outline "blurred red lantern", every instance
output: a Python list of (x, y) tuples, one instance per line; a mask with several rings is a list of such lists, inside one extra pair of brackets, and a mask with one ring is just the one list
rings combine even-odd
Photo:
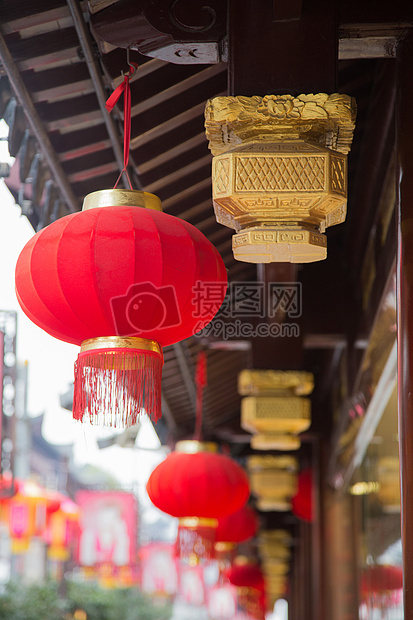
[(265, 618), (266, 605), (265, 586), (265, 582), (263, 574), (259, 565), (255, 560), (243, 556), (239, 556), (235, 558), (231, 567), (227, 572), (227, 577), (230, 583), (237, 587), (239, 603), (244, 610), (253, 617), (258, 619)]
[(70, 558), (71, 547), (73, 548), (78, 530), (80, 512), (80, 508), (73, 501), (66, 497), (62, 496), (62, 500), (59, 509), (52, 514), (49, 520), (46, 537), (49, 545), (48, 550), (48, 556), (50, 559), (62, 562)]
[(152, 473), (147, 484), (147, 492), (154, 505), (163, 511), (180, 519), (177, 546), (180, 557), (195, 563), (201, 558), (212, 558), (215, 533), (218, 523), (217, 519), (227, 516), (235, 512), (246, 503), (249, 496), (249, 487), (247, 475), (241, 467), (228, 457), (217, 453), (217, 444), (205, 443), (197, 441), (183, 441), (177, 443), (176, 448)]
[(218, 524), (215, 537), (216, 543), (232, 543), (234, 544), (243, 542), (253, 537), (258, 532), (259, 522), (258, 516), (255, 510), (249, 506), (245, 505), (236, 512), (228, 516), (218, 519)]
[(1, 503), (2, 520), (8, 523), (12, 543), (13, 551), (16, 553), (23, 551), (27, 548), (30, 538), (43, 536), (46, 530), (48, 517), (60, 507), (60, 501), (55, 494), (40, 486), (35, 482), (30, 480), (24, 481), (17, 481), (18, 489), (17, 493), (12, 497), (6, 500)]
[(245, 505), (238, 511), (226, 517), (218, 519), (218, 524), (216, 532), (214, 548), (215, 552), (215, 559), (219, 562), (220, 575), (221, 579), (229, 566), (234, 556), (237, 544), (246, 541), (251, 538), (257, 533), (259, 526), (259, 521), (258, 516), (254, 509), (249, 506)]
[(392, 591), (403, 589), (403, 573), (401, 567), (390, 565), (375, 565), (367, 568), (362, 572), (361, 586), (362, 594), (367, 595), (372, 593), (381, 594), (388, 593)]
[[(185, 221), (162, 212), (159, 199), (154, 195), (131, 190), (107, 190), (86, 196), (82, 212), (63, 217), (36, 234), (26, 245), (21, 253), (16, 266), (16, 291), (22, 309), (34, 323), (56, 338), (82, 346), (75, 368), (74, 418), (110, 426), (128, 426), (136, 423), (137, 416), (145, 409), (156, 421), (160, 415), (160, 387), (163, 359), (161, 347), (175, 343), (190, 336), (210, 322), (224, 299), (227, 282), (226, 271), (219, 253), (201, 232)], [(213, 288), (214, 304), (199, 305), (209, 286)]]
[(298, 479), (298, 490), (296, 495), (292, 499), (292, 510), (293, 514), (302, 520), (307, 522), (311, 522), (314, 520), (313, 505), (313, 497), (312, 499), (313, 490), (312, 469), (307, 469), (300, 472)]
[(234, 561), (227, 573), (227, 577), (231, 584), (240, 588), (252, 588), (262, 592), (264, 589), (265, 583), (263, 574), (259, 565), (255, 560), (247, 558), (244, 556), (238, 556)]

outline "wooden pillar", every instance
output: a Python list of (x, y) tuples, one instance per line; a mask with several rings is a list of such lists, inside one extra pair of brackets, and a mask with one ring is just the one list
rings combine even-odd
[(338, 48), (336, 5), (335, 0), (241, 0), (229, 0), (228, 45), (228, 64), (229, 94), (249, 96), (272, 94), (289, 94), (293, 95), (322, 92), (331, 93), (336, 91)]
[(399, 215), (398, 238), (399, 244), (397, 274), (398, 280), (398, 379), (399, 401), (399, 440), (401, 479), (401, 515), (404, 586), (404, 619), (409, 620), (413, 619), (413, 447), (413, 269), (413, 95), (413, 37), (409, 36), (398, 45), (398, 107), (397, 130), (400, 182), (399, 191)]

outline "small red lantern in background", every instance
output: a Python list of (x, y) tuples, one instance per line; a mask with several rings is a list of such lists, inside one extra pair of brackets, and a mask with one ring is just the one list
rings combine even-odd
[(392, 565), (373, 565), (365, 569), (362, 574), (362, 590), (364, 593), (373, 592), (382, 592), (401, 589), (403, 588), (403, 573), (401, 567)]
[(231, 567), (227, 572), (227, 577), (230, 583), (237, 587), (239, 603), (245, 610), (249, 614), (255, 618), (260, 620), (265, 618), (266, 607), (265, 584), (264, 576), (258, 563), (253, 559), (248, 558), (244, 556), (239, 556), (235, 558)]
[(401, 567), (390, 565), (375, 565), (367, 567), (362, 573), (361, 580), (361, 593), (362, 599), (368, 604), (376, 605), (382, 608), (383, 605), (389, 605), (393, 603), (397, 604), (399, 602), (401, 591), (403, 587), (403, 572)]
[(245, 505), (236, 512), (224, 517), (218, 519), (218, 523), (215, 541), (222, 544), (229, 543), (234, 545), (246, 541), (251, 538), (257, 533), (259, 526), (259, 519), (255, 510), (249, 506)]
[(50, 517), (46, 535), (46, 539), (49, 545), (48, 550), (48, 558), (59, 562), (64, 562), (70, 558), (71, 548), (74, 545), (78, 531), (80, 512), (80, 508), (71, 500), (63, 495), (60, 506)]
[(298, 490), (296, 495), (292, 499), (292, 510), (293, 514), (302, 520), (310, 523), (314, 521), (313, 502), (313, 477), (311, 468), (301, 471), (298, 477)]
[(221, 571), (226, 570), (231, 561), (236, 548), (237, 544), (244, 542), (256, 535), (259, 527), (259, 519), (257, 513), (252, 507), (245, 505), (238, 511), (226, 517), (218, 519), (218, 524), (216, 532), (214, 548), (215, 552), (215, 559), (219, 561)]
[(157, 508), (179, 519), (177, 549), (181, 558), (195, 564), (201, 559), (210, 559), (213, 555), (213, 546), (219, 518), (225, 517), (239, 510), (249, 498), (249, 487), (247, 475), (241, 467), (230, 458), (217, 453), (217, 444), (194, 441), (181, 441), (176, 444), (176, 449), (161, 463), (156, 467), (149, 478), (146, 488), (150, 499)]
[(1, 502), (1, 507), (2, 521), (8, 523), (10, 535), (12, 539), (12, 549), (14, 553), (20, 553), (26, 550), (29, 544), (30, 538), (43, 536), (46, 530), (48, 517), (54, 512), (59, 509), (61, 501), (56, 494), (45, 489), (32, 480), (18, 480), (17, 485), (18, 491), (14, 496)]
[[(108, 190), (91, 194), (85, 198), (82, 212), (63, 217), (36, 234), (26, 245), (21, 253), (16, 266), (16, 290), (20, 305), (30, 319), (53, 337), (82, 346), (75, 368), (74, 418), (108, 426), (131, 426), (143, 410), (149, 413), (155, 422), (160, 416), (160, 387), (163, 359), (161, 347), (175, 343), (192, 335), (211, 321), (225, 297), (227, 282), (225, 266), (217, 250), (199, 230), (185, 221), (162, 212), (159, 199), (154, 195), (132, 190)], [(207, 287), (214, 287), (215, 305), (200, 309), (195, 290), (202, 297)]]

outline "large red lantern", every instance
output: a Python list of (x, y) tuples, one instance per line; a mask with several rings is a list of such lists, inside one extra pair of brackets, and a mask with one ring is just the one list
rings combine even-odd
[(239, 510), (246, 502), (249, 496), (249, 487), (247, 475), (241, 467), (228, 457), (217, 453), (217, 445), (213, 443), (205, 443), (197, 441), (183, 441), (176, 444), (176, 450), (155, 468), (148, 480), (147, 489), (150, 498), (156, 507), (169, 514), (180, 519), (178, 534), (177, 547), (181, 558), (194, 564), (201, 558), (208, 559), (212, 557), (215, 534), (219, 518), (225, 517)]
[[(91, 194), (85, 198), (82, 212), (63, 217), (36, 234), (24, 247), (16, 266), (16, 291), (22, 309), (34, 323), (56, 338), (82, 346), (75, 368), (74, 418), (110, 426), (128, 426), (136, 423), (137, 416), (145, 409), (156, 421), (160, 415), (160, 385), (163, 360), (161, 347), (175, 343), (192, 335), (210, 322), (224, 299), (227, 282), (226, 271), (219, 253), (201, 232), (185, 221), (162, 212), (159, 199), (154, 195), (131, 190), (108, 190)], [(208, 286), (215, 302), (202, 305), (202, 296), (208, 294)]]

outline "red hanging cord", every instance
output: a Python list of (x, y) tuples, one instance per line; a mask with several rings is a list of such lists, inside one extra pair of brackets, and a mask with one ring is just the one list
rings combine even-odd
[(194, 436), (194, 440), (200, 441), (202, 436), (202, 419), (203, 397), (203, 389), (207, 384), (206, 361), (206, 355), (204, 351), (201, 351), (198, 355), (195, 379), (196, 387), (196, 419)]
[(131, 129), (131, 106), (130, 79), (138, 68), (138, 64), (133, 62), (129, 62), (129, 72), (125, 74), (123, 81), (114, 91), (106, 101), (106, 108), (109, 113), (111, 112), (122, 94), (124, 92), (124, 165), (114, 186), (115, 190), (122, 176), (124, 171), (129, 182), (130, 190), (132, 187), (127, 168), (129, 160), (130, 139)]

